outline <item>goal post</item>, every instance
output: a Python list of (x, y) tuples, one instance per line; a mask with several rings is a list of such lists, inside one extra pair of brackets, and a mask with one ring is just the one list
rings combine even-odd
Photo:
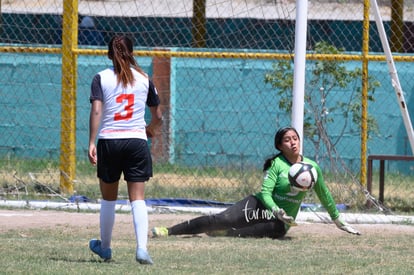
[[(307, 39), (307, 20), (308, 4), (308, 0), (296, 0), (296, 23), (295, 28), (294, 73), (293, 93), (292, 104), (292, 124), (298, 132), (301, 138), (301, 145), (303, 145), (304, 106), (305, 86), (306, 51)], [(301, 153), (303, 150), (303, 146), (301, 146)]]
[(411, 121), (408, 111), (408, 107), (405, 98), (404, 93), (402, 89), (397, 71), (387, 37), (378, 5), (377, 0), (372, 0), (372, 5), (375, 18), (376, 25), (380, 36), (381, 42), (386, 58), (388, 66), (389, 73), (391, 78), (392, 86), (394, 88), (395, 94), (397, 98), (397, 102), (401, 112), (404, 124), (408, 137), (410, 143), (411, 149), (412, 154), (414, 154), (414, 132)]

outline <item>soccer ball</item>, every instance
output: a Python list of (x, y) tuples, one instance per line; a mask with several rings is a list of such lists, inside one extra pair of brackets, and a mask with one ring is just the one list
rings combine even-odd
[(301, 190), (307, 190), (311, 189), (317, 180), (317, 172), (315, 168), (310, 164), (302, 162), (300, 162), (292, 165), (289, 170), (288, 177), (289, 181), (291, 185), (292, 186)]

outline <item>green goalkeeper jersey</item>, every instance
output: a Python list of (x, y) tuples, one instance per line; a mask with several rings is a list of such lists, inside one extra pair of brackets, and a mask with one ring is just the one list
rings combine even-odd
[[(290, 216), (296, 218), (300, 208), (303, 199), (306, 195), (307, 191), (299, 191), (291, 188), (288, 177), (289, 170), (292, 164), (288, 162), (282, 154), (280, 154), (273, 160), (270, 168), (265, 173), (264, 180), (260, 192), (255, 195), (264, 205), (269, 210), (275, 209), (276, 207), (281, 208)], [(315, 162), (303, 156), (303, 162), (311, 164), (316, 169), (318, 176), (317, 181), (314, 185), (313, 190), (317, 195), (322, 205), (327, 211), (332, 219), (333, 220), (339, 217), (339, 211), (337, 210), (335, 202), (331, 194), (324, 181), (320, 166)]]

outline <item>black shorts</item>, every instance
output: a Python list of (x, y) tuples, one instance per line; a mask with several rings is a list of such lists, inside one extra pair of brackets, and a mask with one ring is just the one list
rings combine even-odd
[(141, 182), (148, 181), (153, 174), (152, 169), (152, 160), (150, 151), (146, 140), (135, 138), (129, 139), (99, 139), (97, 146), (97, 156), (98, 160), (97, 165), (97, 175), (103, 182), (110, 183), (118, 181), (123, 173), (125, 181), (136, 182)]

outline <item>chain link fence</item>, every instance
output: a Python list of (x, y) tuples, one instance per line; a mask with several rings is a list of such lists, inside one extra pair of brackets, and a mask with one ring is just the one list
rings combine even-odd
[[(165, 121), (161, 135), (150, 141), (154, 159), (155, 174), (147, 186), (146, 196), (152, 198), (182, 198), (229, 202), (236, 201), (247, 194), (259, 191), (262, 178), (261, 168), (265, 159), (274, 154), (273, 139), (276, 129), (291, 124), (289, 106), (281, 103), (291, 101), (295, 31), (296, 1), (288, 0), (160, 1), (103, 0), (99, 1), (77, 1), (77, 41), (75, 111), (74, 115), (76, 139), (76, 172), (72, 181), (75, 193), (94, 199), (100, 197), (94, 169), (87, 161), (90, 82), (95, 73), (111, 65), (105, 54), (107, 41), (116, 33), (125, 33), (134, 39), (138, 63), (153, 79), (161, 96)], [(361, 159), (361, 148), (366, 148), (366, 154), (412, 155), (407, 133), (404, 127), (377, 29), (370, 13), (369, 55), (377, 57), (369, 60), (368, 118), (369, 136), (366, 144), (361, 144), (362, 78), (362, 56), (364, 20), (364, 1), (351, 0), (317, 0), (308, 3), (307, 51), (323, 55), (307, 60), (305, 92), (309, 95), (305, 105), (304, 154), (318, 160), (325, 172), (325, 176), (337, 202), (354, 209), (372, 210), (367, 206), (366, 183), (359, 178), (366, 165)], [(0, 57), (1, 108), (0, 167), (1, 196), (5, 198), (50, 197), (67, 198), (60, 190), (62, 152), (62, 107), (69, 102), (62, 101), (62, 31), (67, 1), (9, 0), (1, 2)], [(414, 50), (414, 5), (408, 1), (378, 1), (393, 52), (409, 112), (413, 112), (412, 54)], [(413, 162), (387, 161), (384, 206), (396, 211), (412, 212), (414, 192), (412, 185)], [(378, 165), (374, 163), (372, 198), (377, 198)], [(315, 128), (315, 113), (322, 120), (328, 139), (321, 139), (321, 129)], [(319, 203), (311, 193), (306, 202)], [(119, 194), (126, 197), (126, 189), (122, 189)]]

